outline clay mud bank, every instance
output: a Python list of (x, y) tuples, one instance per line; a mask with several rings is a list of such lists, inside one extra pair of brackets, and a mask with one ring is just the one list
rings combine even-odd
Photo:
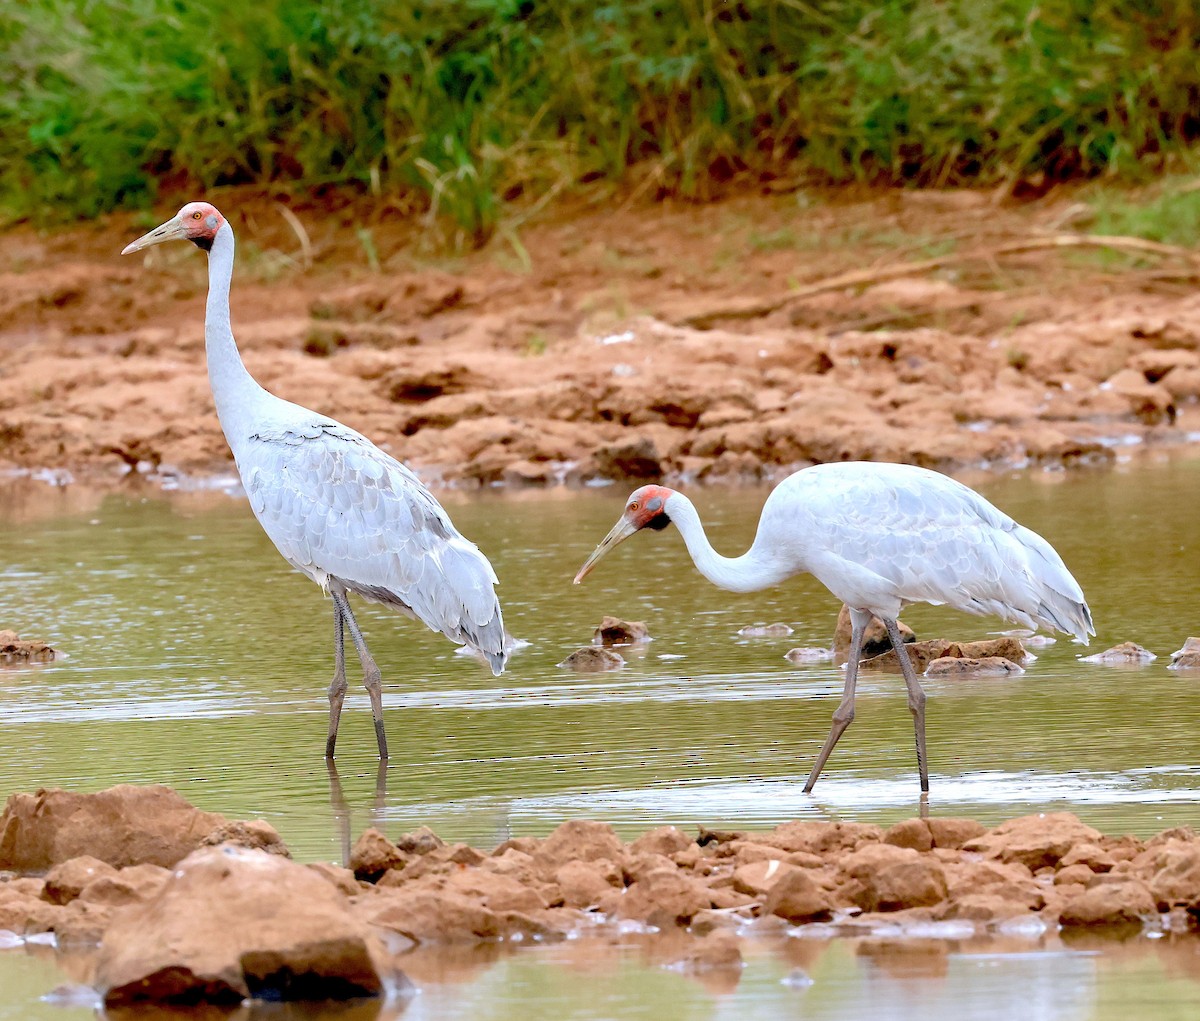
[(765, 832), (655, 829), (625, 843), (607, 823), (567, 820), (545, 837), (514, 837), (489, 850), (444, 841), (426, 828), (391, 839), (375, 828), (360, 834), (347, 864), (293, 862), (278, 832), (262, 821), (238, 822), (196, 809), (167, 787), (118, 786), (89, 796), (53, 789), (10, 796), (0, 822), (0, 923), (10, 943), (49, 932), (61, 946), (94, 947), (86, 979), (111, 1006), (148, 1000), (238, 1002), (244, 998), (329, 999), (403, 994), (413, 988), (404, 973), (405, 954), (420, 946), (556, 940), (606, 931), (660, 932), (683, 938), (677, 964), (696, 971), (742, 967), (742, 940), (765, 934), (905, 937), (952, 930), (966, 935), (1000, 932), (1013, 925), (1130, 938), (1142, 933), (1200, 933), (1200, 837), (1190, 828), (1169, 829), (1147, 839), (1101, 833), (1067, 812), (1016, 817), (990, 829), (968, 818), (912, 818), (886, 828), (850, 822), (789, 822)]

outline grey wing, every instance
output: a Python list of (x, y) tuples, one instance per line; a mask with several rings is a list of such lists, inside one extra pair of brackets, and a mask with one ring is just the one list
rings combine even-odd
[(325, 588), (334, 581), (370, 600), (391, 605), (454, 640), (483, 652), (497, 675), (504, 667), (502, 612), (494, 590), (498, 578), (485, 556), (456, 530), (445, 511), (411, 471), (358, 434), (335, 423), (317, 421), (310, 427), (254, 437), (239, 454), (238, 467), (254, 513), (284, 558)]
[(807, 525), (817, 541), (837, 563), (821, 564), (833, 573), (850, 577), (865, 590), (877, 587), (900, 605), (919, 601), (951, 605), (971, 613), (994, 614), (1030, 627), (1041, 625), (1072, 633), (1084, 640), (1095, 631), (1081, 588), (1052, 546), (1039, 535), (1014, 521), (971, 489), (944, 475), (911, 467), (877, 465), (876, 470), (845, 474), (835, 485), (808, 486), (803, 502), (813, 516)]

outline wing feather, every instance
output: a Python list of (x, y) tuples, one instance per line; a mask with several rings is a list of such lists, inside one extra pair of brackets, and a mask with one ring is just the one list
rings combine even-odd
[(492, 567), (477, 547), (459, 534), (443, 508), (410, 470), (355, 431), (316, 416), (303, 427), (258, 432), (239, 452), (238, 466), (254, 514), (286, 560), (325, 588), (333, 581), (372, 600), (392, 605), (452, 639), (482, 651), (498, 674), (504, 664), (502, 614), (494, 589), (497, 580)]

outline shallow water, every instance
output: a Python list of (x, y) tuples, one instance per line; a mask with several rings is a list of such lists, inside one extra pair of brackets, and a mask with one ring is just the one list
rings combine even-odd
[[(827, 663), (795, 667), (782, 657), (793, 646), (828, 645), (838, 605), (810, 578), (749, 596), (721, 592), (696, 575), (677, 533), (639, 535), (605, 559), (582, 587), (569, 584), (576, 569), (621, 512), (626, 489), (441, 496), (461, 530), (481, 545), (498, 570), (508, 629), (529, 642), (499, 679), (441, 638), (378, 607), (362, 605), (358, 615), (382, 670), (391, 759), (380, 791), (367, 700), (353, 688), (343, 713), (337, 777), (328, 776), (322, 757), (332, 659), (331, 604), (276, 554), (239, 497), (216, 491), (165, 494), (150, 488), (104, 493), (17, 481), (0, 487), (0, 624), (64, 650), (69, 658), (49, 666), (0, 670), (0, 793), (56, 785), (91, 791), (119, 782), (169, 783), (198, 806), (234, 817), (262, 816), (277, 826), (299, 859), (341, 859), (348, 836), (375, 822), (394, 834), (426, 823), (444, 837), (487, 847), (512, 834), (543, 834), (569, 816), (608, 819), (628, 838), (652, 826), (766, 827), (791, 818), (842, 818), (886, 824), (915, 814), (919, 803), (910, 721), (899, 677), (863, 676), (856, 717), (811, 797), (800, 791), (840, 694), (841, 672)], [(1061, 635), (1020, 678), (927, 681), (932, 813), (995, 821), (1034, 810), (1067, 808), (1102, 830), (1146, 835), (1170, 825), (1200, 824), (1200, 678), (1164, 669), (1171, 652), (1199, 630), (1200, 552), (1195, 509), (1200, 498), (1200, 457), (1176, 456), (1100, 470), (967, 479), (998, 505), (1052, 541), (1085, 589), (1100, 633), (1089, 652), (1132, 639), (1160, 655), (1149, 667), (1118, 669), (1077, 662), (1084, 651)], [(499, 959), (470, 982), (420, 994), (404, 1017), (528, 1016), (529, 997), (581, 994), (546, 1017), (637, 1017), (685, 994), (711, 1016), (791, 1016), (848, 1017), (900, 1003), (872, 977), (872, 958), (821, 943), (831, 977), (801, 992), (780, 984), (778, 953), (754, 958), (734, 993), (714, 998), (693, 980), (648, 968), (628, 949), (601, 982), (612, 1002), (563, 975), (554, 948)], [(1134, 967), (1114, 957), (1044, 956), (1025, 966), (1001, 954), (992, 965), (946, 957), (945, 972), (969, 983), (1034, 968), (1092, 992), (1061, 1011), (1049, 998), (1040, 1017), (1105, 1018), (1099, 987)], [(655, 637), (615, 673), (576, 676), (556, 667), (607, 613), (645, 621)], [(694, 494), (718, 550), (738, 553), (750, 542), (764, 491), (699, 491)], [(1008, 625), (941, 609), (913, 606), (904, 617), (921, 637), (979, 638)], [(22, 950), (0, 954), (0, 1002), (25, 1005), (56, 979), (44, 979)], [(796, 631), (786, 638), (740, 638), (738, 628), (757, 622), (788, 621)], [(1134, 970), (1165, 966), (1147, 949)]]

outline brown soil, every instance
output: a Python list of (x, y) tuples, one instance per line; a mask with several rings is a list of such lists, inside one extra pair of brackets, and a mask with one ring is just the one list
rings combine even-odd
[[(861, 457), (909, 461), (943, 468), (1107, 460), (1118, 437), (1157, 443), (1185, 438), (1200, 388), (1200, 298), (1194, 294), (1195, 263), (1160, 255), (1112, 257), (1075, 250), (998, 251), (1075, 223), (1071, 195), (1056, 194), (1030, 204), (999, 203), (983, 192), (748, 195), (705, 206), (606, 201), (538, 212), (509, 240), (453, 260), (421, 250), (419, 225), (386, 208), (340, 198), (291, 207), (307, 236), (302, 240), (271, 199), (228, 193), (217, 197), (240, 237), (233, 301), (235, 329), (251, 371), (274, 392), (344, 420), (418, 468), (432, 481), (531, 484), (605, 477), (755, 478), (814, 461)], [(0, 233), (0, 467), (61, 469), (116, 477), (128, 467), (203, 474), (229, 465), (204, 372), (202, 330), (205, 266), (200, 254), (180, 244), (122, 260), (118, 252), (148, 226), (123, 215), (45, 234), (23, 224)], [(876, 279), (787, 300), (790, 290), (863, 269), (878, 271)], [(893, 276), (890, 268), (939, 256), (946, 262), (911, 276)]]

